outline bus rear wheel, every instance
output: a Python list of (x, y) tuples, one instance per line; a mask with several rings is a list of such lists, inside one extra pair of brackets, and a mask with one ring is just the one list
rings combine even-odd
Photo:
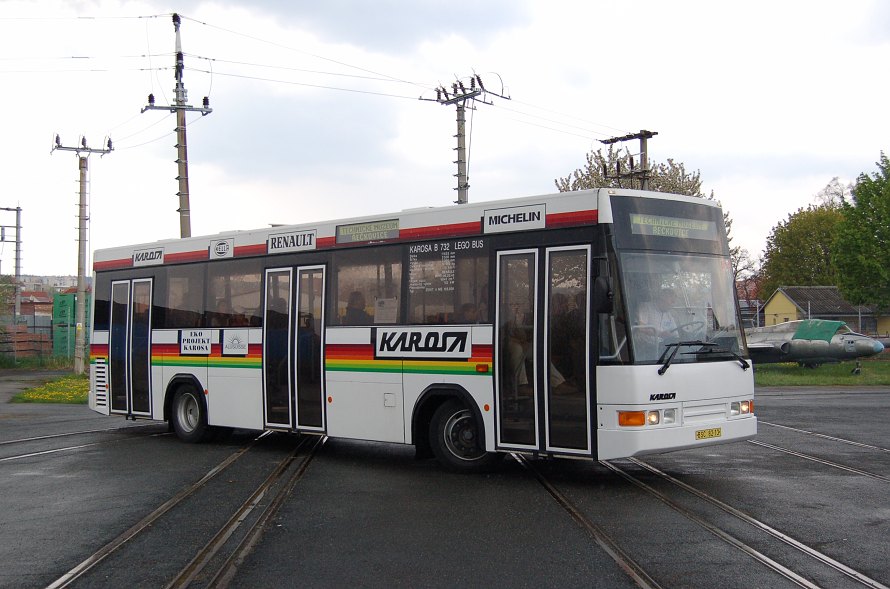
[(483, 431), (471, 411), (457, 400), (451, 400), (446, 402), (437, 409), (432, 417), (430, 431), (430, 442), (431, 448), (438, 461), (447, 469), (456, 472), (482, 472), (490, 470), (502, 457), (502, 455), (485, 451)]
[(189, 443), (201, 442), (209, 432), (207, 424), (207, 416), (205, 406), (194, 387), (186, 385), (179, 388), (174, 396), (171, 417), (173, 428), (178, 438), (183, 441)]

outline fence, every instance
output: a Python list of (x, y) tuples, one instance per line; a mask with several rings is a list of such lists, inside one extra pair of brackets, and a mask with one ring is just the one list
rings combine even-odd
[(51, 335), (51, 325), (47, 324), (45, 329), (39, 331), (34, 328), (24, 324), (17, 325), (6, 325), (0, 326), (0, 355), (16, 360), (27, 358), (44, 358), (52, 354), (53, 345)]

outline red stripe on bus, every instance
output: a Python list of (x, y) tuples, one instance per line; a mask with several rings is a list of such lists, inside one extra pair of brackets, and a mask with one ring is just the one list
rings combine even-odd
[(588, 210), (584, 211), (577, 211), (562, 213), (554, 213), (546, 215), (546, 221), (547, 227), (563, 225), (571, 225), (595, 223), (598, 221), (598, 210)]
[(164, 263), (190, 262), (193, 261), (203, 261), (209, 259), (209, 250), (201, 250), (197, 251), (170, 253), (165, 254)]
[(267, 243), (262, 243), (260, 244), (256, 244), (241, 246), (236, 246), (234, 249), (234, 257), (247, 256), (252, 256), (266, 254), (267, 252)]
[(326, 358), (374, 358), (374, 347), (369, 344), (326, 344), (325, 349)]
[(472, 235), (481, 234), (481, 220), (465, 223), (461, 223), (404, 229), (400, 229), (400, 239), (420, 239), (434, 237)]
[(129, 268), (132, 267), (132, 258), (126, 258), (128, 259), (110, 260), (108, 261), (94, 262), (93, 269), (97, 271), (109, 270), (125, 268)]

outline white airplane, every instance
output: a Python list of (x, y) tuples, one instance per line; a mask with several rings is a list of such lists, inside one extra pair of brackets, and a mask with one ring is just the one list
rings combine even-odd
[(749, 356), (754, 364), (785, 362), (795, 362), (808, 367), (816, 367), (824, 363), (838, 362), (876, 355), (884, 351), (884, 346), (881, 342), (864, 335), (853, 332), (844, 322), (818, 319), (807, 319), (781, 323), (771, 326), (745, 329)]

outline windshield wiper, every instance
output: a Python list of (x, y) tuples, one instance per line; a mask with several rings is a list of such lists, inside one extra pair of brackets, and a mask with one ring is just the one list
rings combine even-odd
[(750, 366), (746, 360), (736, 353), (731, 350), (723, 348), (719, 348), (717, 343), (713, 342), (706, 342), (699, 340), (693, 340), (667, 344), (664, 351), (657, 361), (657, 363), (664, 363), (659, 369), (657, 374), (662, 375), (667, 371), (678, 352), (681, 347), (694, 346), (700, 346), (701, 348), (692, 352), (686, 352), (692, 354), (728, 354), (738, 361), (743, 370), (747, 370)]
[[(739, 362), (740, 365), (743, 370), (750, 368), (750, 364), (741, 356), (737, 353), (730, 349), (721, 347), (709, 347), (709, 349), (704, 349), (691, 352), (695, 354), (725, 354), (729, 355)], [(712, 343), (708, 346), (716, 346), (716, 343)]]
[(699, 340), (695, 340), (691, 341), (683, 341), (669, 344), (665, 344), (665, 349), (664, 351), (657, 361), (657, 363), (665, 362), (658, 371), (658, 375), (662, 375), (667, 371), (680, 348), (686, 346), (693, 346), (697, 345), (702, 346), (715, 346), (715, 343), (710, 343)]

